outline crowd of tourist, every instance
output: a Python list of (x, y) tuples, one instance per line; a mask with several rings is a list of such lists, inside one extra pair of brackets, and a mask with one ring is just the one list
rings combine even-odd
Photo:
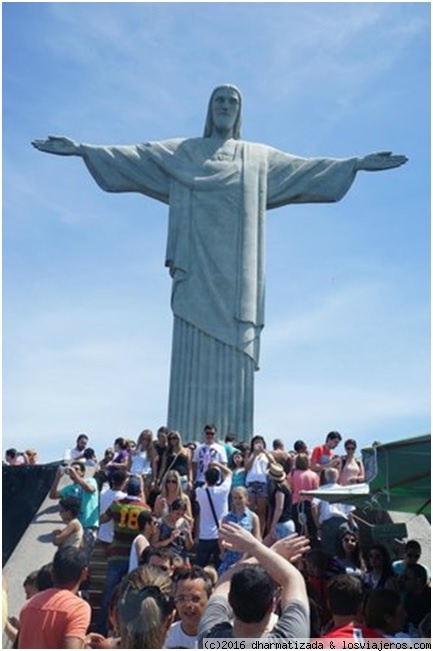
[(16, 448), (10, 448), (5, 451), (5, 459), (4, 463), (11, 466), (34, 465), (38, 463), (38, 455), (36, 450), (32, 449), (28, 449), (23, 452), (19, 452)]
[[(355, 507), (342, 503), (332, 503), (306, 493), (322, 486), (328, 491), (365, 480), (365, 471), (353, 438), (343, 441), (339, 432), (329, 432), (324, 443), (309, 451), (307, 443), (297, 440), (289, 451), (278, 438), (269, 449), (265, 437), (257, 435), (245, 443), (229, 435), (219, 443), (215, 425), (204, 426), (202, 443), (183, 442), (180, 433), (160, 426), (155, 438), (149, 428), (140, 433), (136, 441), (118, 437), (98, 461), (87, 435), (80, 434), (57, 471), (49, 496), (58, 502), (59, 526), (52, 531), (53, 562), (29, 574), (24, 583), (26, 600), (18, 618), (8, 617), (3, 627), (16, 648), (200, 648), (205, 637), (267, 637), (340, 639), (430, 637), (430, 570), (419, 562), (422, 548), (416, 540), (407, 540), (401, 558), (392, 559), (386, 546), (372, 541), (362, 543)], [(92, 612), (92, 558), (97, 545), (106, 558), (106, 579), (101, 603)], [(6, 459), (9, 464), (20, 453), (8, 450)], [(341, 444), (345, 453), (336, 453)]]

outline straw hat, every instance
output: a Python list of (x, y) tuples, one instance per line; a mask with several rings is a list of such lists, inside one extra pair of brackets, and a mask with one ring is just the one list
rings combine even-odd
[(279, 464), (271, 464), (267, 472), (268, 472), (268, 477), (273, 480), (277, 482), (281, 482), (285, 480), (286, 478), (286, 474), (284, 471), (283, 467)]

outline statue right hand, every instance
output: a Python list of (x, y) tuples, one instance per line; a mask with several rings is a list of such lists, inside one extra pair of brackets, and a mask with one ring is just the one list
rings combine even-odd
[(68, 138), (56, 136), (50, 136), (46, 139), (36, 140), (32, 141), (31, 145), (40, 151), (48, 153), (67, 156), (76, 155), (81, 155), (81, 148), (80, 144)]
[(405, 164), (409, 159), (404, 155), (395, 155), (388, 151), (383, 152), (379, 152), (367, 155), (358, 159), (357, 164), (357, 170), (372, 171), (380, 171), (395, 168)]

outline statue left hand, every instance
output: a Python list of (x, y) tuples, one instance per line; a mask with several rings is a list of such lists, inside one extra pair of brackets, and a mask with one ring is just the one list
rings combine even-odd
[(357, 170), (372, 171), (378, 171), (395, 168), (405, 164), (409, 159), (403, 155), (395, 155), (390, 152), (377, 152), (365, 156), (358, 159)]

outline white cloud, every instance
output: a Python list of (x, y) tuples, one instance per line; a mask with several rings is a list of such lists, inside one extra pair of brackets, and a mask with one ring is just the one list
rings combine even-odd
[[(366, 316), (364, 308), (368, 306), (369, 314), (374, 309), (379, 300), (382, 288), (378, 284), (359, 282), (318, 297), (319, 303), (313, 306), (307, 311), (290, 314), (290, 309), (284, 319), (272, 324), (266, 328), (265, 334), (268, 348), (278, 349), (283, 346), (292, 347), (313, 341), (317, 343), (330, 337), (333, 339), (343, 337), (352, 332), (354, 325), (359, 328)], [(311, 297), (308, 302), (311, 306)]]
[[(412, 391), (407, 389), (396, 391), (391, 387), (387, 390), (372, 377), (369, 386), (359, 383), (355, 372), (351, 383), (337, 384), (333, 381), (331, 366), (327, 377), (322, 377), (319, 382), (312, 381), (305, 384), (301, 382), (270, 382), (267, 386), (262, 386), (256, 406), (260, 415), (256, 422), (256, 431), (269, 432), (269, 439), (273, 436), (283, 437), (290, 447), (297, 438), (305, 439), (310, 446), (321, 444), (328, 430), (337, 429), (346, 437), (352, 436), (358, 440), (359, 447), (368, 445), (385, 430), (389, 439), (421, 434), (425, 432), (410, 429), (409, 422), (419, 423), (421, 419), (427, 425), (429, 415), (426, 406), (427, 386), (419, 393), (414, 386)], [(272, 410), (266, 411), (266, 405), (272, 402)]]

